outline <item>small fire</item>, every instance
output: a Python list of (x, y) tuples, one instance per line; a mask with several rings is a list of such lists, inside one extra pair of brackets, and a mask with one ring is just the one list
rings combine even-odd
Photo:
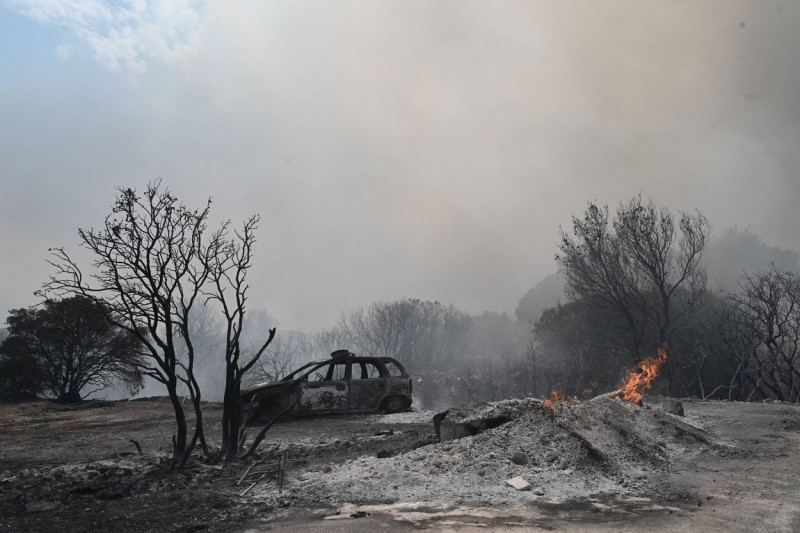
[[(574, 403), (578, 401), (578, 395), (568, 396), (567, 397), (563, 389), (555, 389), (551, 391), (548, 398), (543, 398), (542, 406), (548, 409), (555, 410), (556, 404), (565, 403)], [(597, 386), (597, 382), (592, 382), (590, 387), (584, 390), (582, 394), (582, 399), (586, 399), (594, 390)]]
[(660, 367), (666, 362), (667, 356), (666, 350), (667, 348), (666, 344), (662, 344), (658, 349), (656, 357), (650, 357), (645, 359), (628, 371), (624, 379), (618, 384), (618, 389), (612, 396), (640, 406), (643, 397), (642, 392), (646, 389), (650, 388), (652, 380), (656, 378)]
[(563, 389), (554, 390), (550, 392), (549, 398), (543, 398), (542, 406), (548, 409), (555, 410), (556, 403), (571, 402), (577, 402), (578, 398), (575, 396), (567, 397), (565, 394)]

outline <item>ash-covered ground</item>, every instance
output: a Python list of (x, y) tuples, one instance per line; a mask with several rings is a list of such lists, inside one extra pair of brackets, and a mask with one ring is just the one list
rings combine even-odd
[[(713, 445), (705, 432), (686, 423), (678, 417), (616, 400), (604, 398), (586, 402), (556, 404), (553, 409), (544, 408), (539, 400), (515, 400), (472, 406), (454, 412), (475, 419), (511, 418), (508, 422), (478, 434), (419, 448), (385, 458), (370, 454), (352, 459), (321, 475), (305, 475), (293, 485), (320, 501), (345, 499), (356, 502), (431, 501), (493, 506), (507, 504), (510, 499), (521, 505), (541, 502), (559, 503), (573, 498), (623, 493), (650, 494), (668, 469), (670, 455), (696, 453), (708, 450)], [(516, 495), (506, 481), (519, 475), (532, 486)]]
[[(170, 472), (165, 463), (171, 436), (171, 411), (164, 401), (100, 402), (70, 409), (44, 401), (0, 406), (0, 531), (265, 531), (278, 528), (289, 531), (370, 531), (385, 527), (399, 530), (642, 531), (800, 531), (800, 408), (787, 404), (684, 401), (686, 417), (663, 413), (658, 399), (646, 399), (643, 407), (604, 397), (573, 403), (559, 403), (551, 410), (532, 398), (453, 408), (440, 423), (442, 437), (478, 433), (436, 443), (432, 412), (314, 418), (279, 423), (268, 433), (257, 457), (232, 465), (207, 463), (197, 458), (182, 472)], [(214, 437), (218, 407), (208, 406), (208, 436)], [(518, 477), (531, 485), (525, 490), (515, 490), (506, 481)], [(144, 454), (138, 454), (129, 439), (140, 442)], [(286, 470), (280, 475), (278, 466), (285, 458)]]

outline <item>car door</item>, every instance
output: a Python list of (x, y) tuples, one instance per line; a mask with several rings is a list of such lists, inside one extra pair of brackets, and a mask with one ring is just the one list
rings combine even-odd
[(298, 385), (299, 392), (298, 413), (304, 414), (327, 413), (349, 410), (349, 377), (350, 367), (349, 363), (340, 362), (322, 365), (309, 374), (305, 380)]
[(350, 391), (350, 409), (356, 411), (374, 410), (378, 408), (385, 394), (387, 383), (386, 377), (379, 366), (370, 362), (354, 362), (351, 370)]

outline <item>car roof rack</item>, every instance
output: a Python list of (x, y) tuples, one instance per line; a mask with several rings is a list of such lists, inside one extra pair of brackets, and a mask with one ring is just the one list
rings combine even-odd
[(337, 358), (342, 358), (356, 355), (346, 349), (339, 349), (341, 350), (336, 350), (332, 352), (331, 353), (331, 357), (336, 359)]

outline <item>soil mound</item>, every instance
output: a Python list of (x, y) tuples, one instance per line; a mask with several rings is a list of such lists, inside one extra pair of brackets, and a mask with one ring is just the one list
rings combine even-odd
[[(309, 478), (303, 489), (323, 500), (334, 496), (338, 501), (385, 502), (425, 500), (487, 505), (507, 504), (511, 495), (520, 502), (540, 500), (560, 503), (577, 494), (636, 493), (668, 468), (670, 453), (692, 453), (712, 444), (705, 432), (686, 423), (680, 417), (604, 396), (585, 402), (557, 403), (551, 409), (536, 399), (512, 400), (458, 407), (435, 416), (436, 425), (443, 441), (390, 457), (363, 457), (347, 462), (325, 476)], [(519, 476), (531, 485), (532, 490), (518, 493), (505, 481)]]

